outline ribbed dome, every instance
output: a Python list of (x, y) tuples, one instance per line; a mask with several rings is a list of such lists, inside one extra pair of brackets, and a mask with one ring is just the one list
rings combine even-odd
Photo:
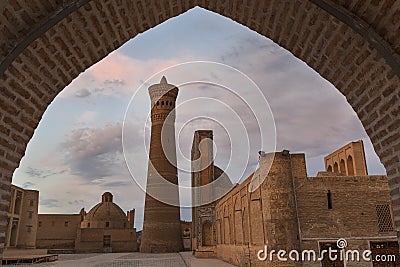
[(81, 224), (81, 228), (112, 228), (114, 229), (127, 228), (128, 224), (128, 219), (126, 215), (122, 209), (116, 204), (112, 202), (113, 198), (112, 194), (106, 191), (102, 196), (102, 201), (96, 205), (85, 215), (84, 219)]

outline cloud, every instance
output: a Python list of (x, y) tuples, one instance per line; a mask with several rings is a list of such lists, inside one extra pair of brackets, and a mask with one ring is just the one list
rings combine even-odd
[(86, 202), (85, 201), (81, 199), (82, 200), (78, 200), (68, 201), (68, 204), (71, 205), (77, 206), (82, 205)]
[[(87, 97), (103, 95), (108, 96), (112, 94), (117, 94), (120, 89), (124, 88), (125, 82), (121, 80), (104, 80), (92, 77), (89, 72), (86, 76), (82, 77), (81, 85), (77, 86), (74, 82), (75, 87), (71, 86), (73, 88), (75, 88), (70, 91), (75, 91), (72, 96), (79, 98), (87, 98)], [(86, 86), (88, 87), (81, 88), (81, 86)], [(62, 93), (63, 96), (66, 93)], [(78, 84), (79, 85), (79, 81)]]
[(166, 68), (181, 62), (175, 59), (161, 60), (156, 59), (142, 60), (136, 59), (125, 55), (117, 51), (114, 51), (102, 60), (100, 64), (96, 64), (92, 66), (79, 76), (79, 78), (72, 81), (58, 96), (61, 98), (83, 98), (98, 97), (117, 98), (130, 96), (142, 83), (156, 73)]
[[(322, 157), (351, 141), (361, 139), (368, 143), (370, 142), (356, 114), (341, 93), (332, 85), (304, 63), (271, 41), (256, 34), (245, 32), (234, 35), (227, 39), (232, 39), (231, 45), (227, 46), (227, 50), (221, 57), (224, 63), (237, 68), (250, 76), (260, 88), (270, 104), (275, 119), (277, 132), (277, 150), (288, 149), (293, 152), (304, 152), (308, 158)], [(308, 170), (310, 174), (316, 173), (321, 166), (320, 164), (311, 164)], [(370, 162), (375, 165), (379, 164)]]
[(71, 174), (81, 176), (91, 180), (112, 175), (118, 172), (122, 169), (122, 143), (121, 139), (122, 131), (122, 126), (119, 122), (115, 124), (109, 124), (99, 128), (81, 128), (72, 131), (65, 142), (62, 143), (62, 148), (66, 150), (65, 160), (66, 164), (71, 167)]
[(104, 83), (105, 85), (110, 86), (123, 86), (125, 85), (125, 81), (123, 80), (114, 79), (112, 80), (105, 80)]
[(130, 182), (128, 181), (114, 181), (110, 182), (106, 182), (101, 185), (107, 188), (115, 187), (130, 186), (133, 184), (131, 180)]
[(89, 122), (93, 121), (96, 117), (98, 113), (95, 111), (86, 111), (77, 119), (77, 123), (80, 124), (87, 124)]
[(39, 169), (31, 167), (27, 167), (27, 168), (25, 171), (25, 172), (29, 177), (34, 178), (39, 178), (43, 179), (56, 175), (62, 174), (67, 172), (67, 170), (54, 171), (45, 169)]
[[(65, 163), (70, 169), (72, 175), (76, 175), (88, 180), (92, 181), (106, 177), (116, 176), (114, 175), (129, 177), (130, 175), (126, 166), (123, 154), (122, 141), (122, 123), (115, 123), (107, 124), (102, 127), (94, 128), (81, 128), (73, 130), (62, 144), (62, 149), (66, 151), (64, 159)], [(130, 127), (132, 134), (136, 138), (127, 138), (126, 146), (136, 147), (143, 144), (142, 133), (142, 127)], [(118, 185), (116, 183), (108, 185)]]
[(27, 182), (23, 183), (22, 187), (25, 188), (29, 188), (36, 187), (36, 184), (29, 181), (25, 181)]
[(48, 208), (56, 208), (61, 207), (61, 204), (59, 200), (55, 199), (41, 199), (39, 203), (42, 206), (44, 206)]
[[(30, 153), (35, 146), (31, 143), (20, 169), (27, 170), (23, 178), (28, 185), (33, 178), (43, 178), (62, 173), (62, 179), (37, 180), (41, 196), (47, 196), (42, 205), (46, 211), (59, 212), (77, 212), (82, 205), (81, 200), (88, 206), (96, 204), (102, 192), (111, 188), (114, 195), (125, 209), (137, 207), (137, 221), (143, 217), (143, 193), (131, 180), (123, 158), (121, 141), (122, 129), (123, 106), (140, 85), (156, 72), (178, 63), (194, 60), (209, 60), (225, 63), (238, 69), (255, 81), (267, 99), (274, 114), (277, 130), (277, 150), (288, 149), (292, 152), (306, 152), (307, 165), (310, 175), (323, 168), (322, 157), (350, 141), (362, 138), (366, 142), (368, 169), (379, 173), (378, 161), (361, 124), (344, 97), (331, 85), (305, 64), (270, 40), (230, 20), (200, 8), (196, 8), (136, 37), (84, 72), (57, 96), (64, 105), (51, 107), (58, 110), (57, 116), (46, 122), (49, 126), (36, 130), (34, 138), (38, 138), (36, 147), (47, 146), (57, 125), (62, 133), (55, 142), (62, 142), (55, 153), (45, 153), (39, 148), (36, 153)], [(248, 109), (239, 101), (220, 89), (208, 85), (204, 86), (181, 88), (178, 101), (200, 96), (205, 96), (228, 103), (241, 117), (252, 141), (260, 134)], [(208, 120), (198, 121), (185, 127), (178, 142), (189, 159), (194, 129), (215, 129), (214, 136), (218, 149), (216, 164), (223, 169), (226, 165), (231, 149), (229, 140), (222, 130)], [(137, 148), (143, 145), (143, 126), (140, 118), (130, 117), (132, 128), (128, 139), (138, 178), (145, 179), (147, 171), (147, 155), (140, 154)], [(176, 129), (188, 118), (197, 114), (203, 114), (211, 105), (188, 105), (177, 112)], [(254, 141), (250, 148), (250, 159), (244, 177), (253, 171), (257, 163), (257, 151), (263, 149)], [(218, 110), (210, 110), (225, 123), (232, 125), (232, 132), (239, 132), (232, 116)], [(248, 88), (241, 88), (241, 95), (251, 97), (255, 92)], [(231, 78), (214, 72), (210, 75), (220, 81)], [(180, 173), (179, 181), (190, 182), (190, 174)], [(230, 174), (233, 181), (241, 177), (235, 172)], [(148, 111), (138, 105), (140, 116)], [(79, 115), (64, 123), (71, 113)], [(239, 157), (243, 156), (244, 148), (240, 147)], [(147, 93), (142, 102), (148, 101)], [(201, 70), (193, 69), (195, 75)], [(167, 76), (169, 82), (175, 80)], [(79, 128), (69, 132), (75, 126)]]
[(90, 96), (92, 94), (87, 88), (83, 88), (78, 90), (77, 90), (74, 95), (75, 96), (79, 98), (84, 98)]

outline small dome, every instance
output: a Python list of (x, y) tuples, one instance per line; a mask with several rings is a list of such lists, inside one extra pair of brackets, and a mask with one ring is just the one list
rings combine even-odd
[(102, 202), (113, 202), (113, 195), (109, 192), (105, 192), (104, 194), (103, 192), (102, 198)]
[(102, 196), (102, 201), (96, 205), (85, 215), (84, 219), (81, 223), (81, 228), (107, 228), (120, 229), (127, 228), (129, 224), (128, 223), (128, 218), (124, 212), (117, 204), (113, 203), (113, 195), (109, 192), (105, 192)]

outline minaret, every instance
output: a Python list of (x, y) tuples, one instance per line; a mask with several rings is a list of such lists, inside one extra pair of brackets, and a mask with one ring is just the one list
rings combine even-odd
[(178, 89), (175, 85), (168, 84), (166, 78), (163, 76), (159, 84), (155, 84), (149, 87), (149, 92), (151, 100), (151, 120), (152, 124), (151, 129), (150, 149), (148, 170), (143, 229), (140, 251), (146, 253), (156, 253), (177, 252), (183, 250), (182, 233), (181, 234), (178, 180), (176, 161), (175, 128), (175, 103), (178, 93)]

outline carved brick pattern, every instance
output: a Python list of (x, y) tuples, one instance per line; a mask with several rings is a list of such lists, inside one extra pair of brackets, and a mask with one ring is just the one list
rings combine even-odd
[(376, 205), (376, 210), (378, 218), (379, 231), (382, 232), (389, 232), (393, 231), (394, 227), (393, 226), (393, 221), (390, 209), (390, 207), (389, 203), (384, 203), (386, 204), (380, 204)]

